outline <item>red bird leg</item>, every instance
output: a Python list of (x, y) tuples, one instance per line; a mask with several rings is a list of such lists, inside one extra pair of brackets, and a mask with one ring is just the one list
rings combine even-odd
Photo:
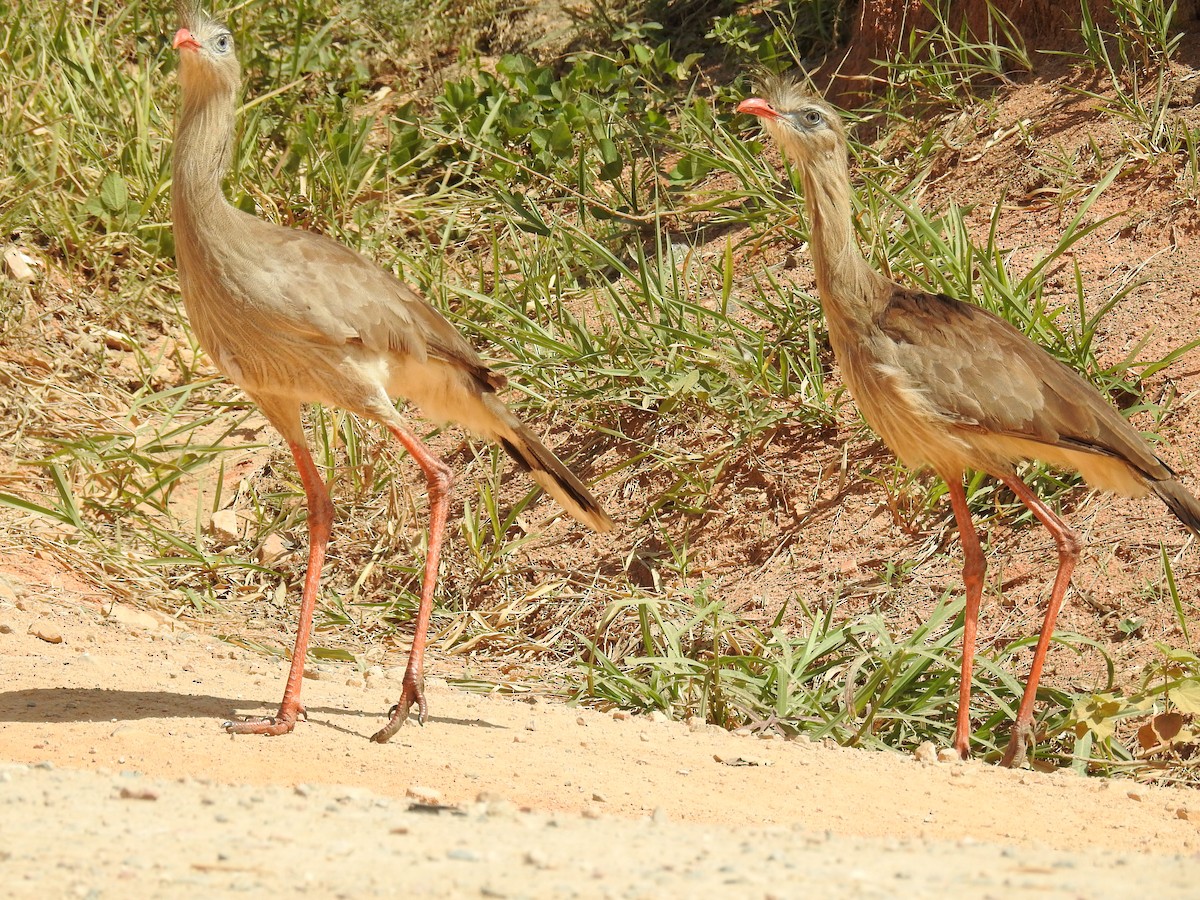
[(370, 738), (373, 742), (384, 743), (395, 735), (408, 716), (409, 709), (416, 702), (418, 709), (418, 722), (423, 725), (427, 718), (427, 705), (424, 695), (423, 659), (439, 566), (440, 555), (447, 523), (450, 493), (454, 483), (453, 473), (443, 462), (423, 445), (415, 435), (400, 426), (388, 425), (389, 429), (422, 468), (428, 484), (430, 511), (430, 535), (422, 582), (420, 602), (413, 640), (400, 699), (391, 709), (388, 723)]
[(986, 563), (971, 516), (962, 482), (962, 474), (952, 479), (946, 479), (952, 507), (958, 528), (964, 557), (963, 576), (966, 597), (959, 699), (954, 743), (954, 747), (962, 760), (969, 757), (970, 721), (970, 701), (978, 619), (981, 601)]
[(1059, 555), (1059, 566), (1031, 667), (1030, 673), (1012, 730), (1009, 743), (1001, 760), (1002, 766), (1011, 767), (1016, 761), (1025, 759), (1027, 739), (1032, 735), (1033, 708), (1036, 698), (1036, 691), (1056, 620), (1080, 552), (1080, 538), (1026, 485), (1019, 479), (1010, 475), (1002, 479), (1028, 509), (1035, 514), (1055, 539)]
[(300, 716), (306, 713), (299, 701), (319, 582), (333, 520), (333, 506), (327, 489), (305, 444), (289, 442), (306, 495), (308, 511), (309, 555), (301, 601), (296, 641), (284, 694), (278, 714), (274, 717), (225, 722), (222, 727), (231, 734), (260, 734), (276, 736), (291, 732)]

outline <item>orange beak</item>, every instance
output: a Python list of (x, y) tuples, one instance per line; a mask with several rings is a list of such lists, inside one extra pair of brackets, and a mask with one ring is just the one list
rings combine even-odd
[(185, 28), (180, 28), (176, 33), (174, 37), (173, 44), (173, 49), (179, 49), (200, 50), (200, 43), (195, 39), (189, 30)]
[(770, 104), (760, 98), (748, 98), (740, 103), (735, 110), (740, 113), (745, 113), (768, 119), (775, 119), (780, 118), (780, 114), (773, 109)]

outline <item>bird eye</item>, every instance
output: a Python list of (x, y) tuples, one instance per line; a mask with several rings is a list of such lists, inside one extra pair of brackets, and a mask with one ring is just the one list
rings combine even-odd
[(214, 49), (218, 52), (223, 54), (229, 52), (232, 48), (232, 37), (228, 32), (217, 35), (213, 43)]
[(811, 126), (815, 126), (820, 124), (824, 121), (821, 114), (818, 110), (810, 109), (803, 112), (802, 117), (805, 124)]

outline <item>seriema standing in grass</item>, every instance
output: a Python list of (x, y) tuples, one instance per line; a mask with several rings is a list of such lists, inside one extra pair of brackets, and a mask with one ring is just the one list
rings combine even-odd
[(338, 406), (383, 424), (419, 463), (427, 479), (431, 512), (430, 536), (415, 632), (402, 692), (388, 723), (372, 739), (382, 743), (395, 733), (415, 703), (422, 723), (428, 713), (423, 691), (423, 655), (453, 479), (450, 469), (423, 445), (398, 414), (390, 398), (405, 395), (436, 421), (454, 421), (498, 443), (577, 520), (598, 532), (611, 529), (612, 521), (587, 489), (496, 397), (507, 380), (487, 366), (447, 320), (408, 286), (357, 253), (324, 236), (270, 224), (233, 207), (224, 196), (221, 183), (230, 163), (235, 111), (241, 79), (231, 31), (189, 2), (177, 4), (182, 26), (173, 40), (180, 57), (181, 105), (173, 154), (172, 212), (181, 289), (191, 326), (218, 368), (245, 390), (289, 443), (306, 493), (310, 547), (294, 654), (281, 707), (274, 718), (225, 723), (231, 733), (283, 734), (291, 731), (303, 710), (299, 698), (320, 573), (334, 513), (328, 492), (308, 450), (301, 420), (302, 405), (315, 402)]
[(1093, 487), (1137, 497), (1153, 491), (1192, 532), (1200, 536), (1200, 503), (1111, 404), (1073, 370), (1060, 363), (1002, 319), (978, 307), (947, 296), (908, 289), (872, 270), (858, 249), (853, 226), (847, 140), (838, 111), (805, 93), (798, 81), (778, 77), (765, 83), (763, 97), (744, 100), (737, 110), (757, 116), (800, 171), (811, 229), (810, 246), (820, 300), (828, 323), (830, 341), (847, 384), (866, 421), (907, 466), (931, 468), (946, 481), (963, 548), (966, 607), (959, 704), (954, 747), (964, 759), (969, 750), (971, 677), (985, 562), (962, 487), (964, 470), (980, 470), (1002, 481), (1048, 529), (1058, 545), (1058, 569), (1028, 680), (1002, 762), (1007, 766), (1024, 759), (1039, 678), (1058, 613), (1079, 553), (1079, 537), (1015, 474), (1015, 463), (1032, 458), (1080, 473)]

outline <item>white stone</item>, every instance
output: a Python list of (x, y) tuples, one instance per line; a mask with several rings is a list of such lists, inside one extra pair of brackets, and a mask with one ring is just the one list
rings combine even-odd
[(214, 512), (209, 523), (209, 531), (220, 540), (231, 542), (240, 540), (242, 531), (242, 524), (235, 510), (231, 509), (225, 509)]

